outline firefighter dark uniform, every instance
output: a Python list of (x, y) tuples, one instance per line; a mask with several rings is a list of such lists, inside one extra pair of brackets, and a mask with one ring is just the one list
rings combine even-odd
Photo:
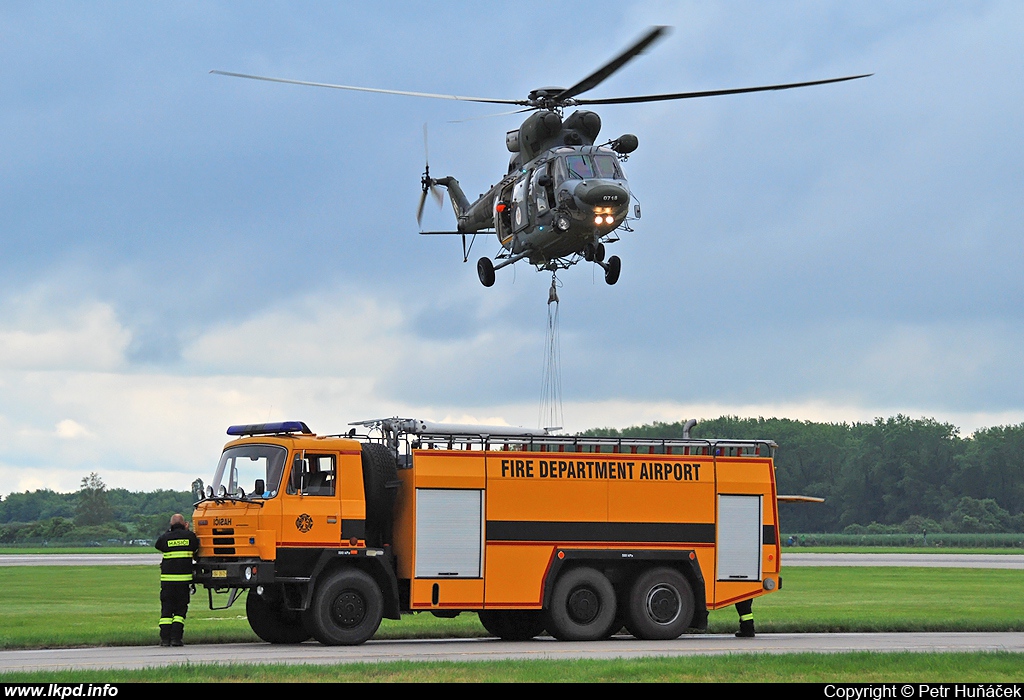
[(182, 646), (183, 630), (189, 602), (193, 575), (193, 557), (199, 546), (199, 541), (196, 535), (187, 528), (184, 523), (172, 521), (170, 529), (161, 536), (154, 545), (163, 555), (161, 566), (161, 614), (159, 623), (161, 646)]
[(740, 601), (735, 607), (739, 616), (740, 624), (740, 628), (736, 635), (738, 637), (755, 637), (754, 618), (752, 612), (752, 600)]

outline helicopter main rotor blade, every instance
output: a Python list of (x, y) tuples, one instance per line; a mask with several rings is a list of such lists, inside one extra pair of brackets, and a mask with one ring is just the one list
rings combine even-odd
[(631, 46), (600, 68), (573, 86), (564, 90), (553, 98), (557, 102), (562, 102), (592, 89), (602, 82), (633, 58), (646, 50), (656, 40), (668, 32), (669, 26), (654, 26)]
[(527, 108), (504, 112), (484, 115), (455, 120), (448, 120), (448, 123), (452, 124), (463, 123), (478, 120), (523, 113), (528, 112), (536, 111), (537, 108), (533, 107), (527, 107)]
[(363, 87), (305, 81), (237, 73), (217, 70), (210, 70), (211, 74), (289, 84), (377, 93), (461, 101), (500, 104), (529, 105), (526, 100), (509, 100), (428, 93)]
[(614, 98), (573, 100), (573, 104), (626, 104), (694, 98), (780, 90), (848, 81), (872, 76), (874, 74), (862, 74), (837, 78), (805, 82), (742, 88), (691, 92)]

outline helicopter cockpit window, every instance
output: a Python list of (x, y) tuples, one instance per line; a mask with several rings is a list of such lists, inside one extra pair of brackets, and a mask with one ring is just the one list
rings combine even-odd
[(589, 157), (584, 155), (572, 155), (565, 158), (566, 164), (568, 171), (569, 177), (575, 179), (587, 179), (594, 178), (595, 174)]
[(622, 174), (616, 157), (611, 155), (595, 155), (593, 158), (597, 177), (609, 179), (622, 179)]
[(581, 179), (601, 178), (606, 179), (624, 179), (616, 157), (612, 155), (593, 155), (577, 154), (565, 157), (565, 163), (568, 169), (568, 178)]
[[(211, 485), (216, 493), (222, 484), (228, 494), (234, 494), (240, 486), (249, 498), (272, 498), (277, 495), (287, 454), (286, 449), (280, 446), (254, 444), (228, 448), (223, 452)], [(256, 481), (263, 481), (263, 492), (254, 493)]]

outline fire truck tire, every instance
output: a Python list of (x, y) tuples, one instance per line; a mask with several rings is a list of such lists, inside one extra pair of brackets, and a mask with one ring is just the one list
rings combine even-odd
[(689, 583), (681, 573), (671, 568), (661, 567), (647, 570), (638, 577), (631, 587), (626, 607), (626, 627), (635, 638), (649, 640), (662, 640), (675, 639), (689, 628), (694, 615), (695, 603), (693, 592)]
[(257, 594), (253, 589), (247, 593), (246, 606), (246, 615), (251, 628), (258, 637), (271, 644), (298, 644), (308, 640), (312, 635), (305, 629), (299, 612), (285, 609), (280, 601), (269, 601)]
[(616, 596), (612, 583), (600, 572), (591, 568), (582, 567), (568, 570), (560, 576), (554, 587), (545, 619), (545, 629), (557, 639), (564, 641), (592, 641), (605, 638), (616, 619)]
[(478, 615), (481, 623), (489, 633), (506, 641), (527, 641), (541, 634), (544, 630), (544, 621), (541, 611), (509, 611), (498, 610), (494, 611), (480, 611)]
[(364, 495), (366, 507), (366, 538), (369, 545), (382, 546), (389, 537), (386, 531), (392, 518), (395, 496), (395, 491), (388, 488), (388, 484), (397, 481), (397, 466), (394, 456), (387, 446), (376, 443), (363, 443), (362, 448), (362, 466), (364, 485)]
[(327, 578), (316, 587), (310, 607), (303, 615), (304, 624), (318, 641), (326, 645), (359, 645), (372, 637), (380, 625), (383, 613), (383, 596), (377, 584), (369, 574), (357, 569), (342, 569)]

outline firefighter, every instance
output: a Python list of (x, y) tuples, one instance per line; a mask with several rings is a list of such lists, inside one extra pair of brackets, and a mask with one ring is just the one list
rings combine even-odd
[(169, 529), (157, 540), (154, 547), (163, 553), (161, 565), (161, 587), (160, 646), (183, 646), (183, 632), (192, 586), (193, 566), (193, 558), (199, 547), (198, 537), (190, 531), (182, 514), (176, 514), (171, 517)]
[(736, 603), (735, 607), (739, 615), (740, 627), (739, 631), (734, 635), (737, 637), (747, 637), (751, 638), (755, 636), (754, 620), (752, 612), (752, 600), (748, 600), (750, 599)]

